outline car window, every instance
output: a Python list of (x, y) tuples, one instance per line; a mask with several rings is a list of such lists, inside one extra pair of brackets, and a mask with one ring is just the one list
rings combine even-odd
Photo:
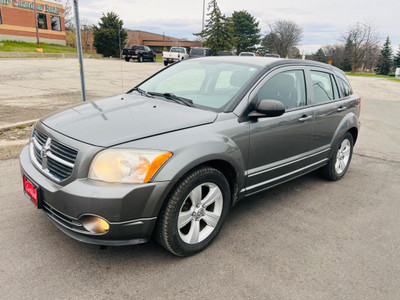
[(190, 55), (200, 55), (204, 56), (205, 54), (205, 50), (203, 49), (191, 49), (190, 53), (192, 54)]
[(186, 62), (177, 64), (159, 73), (142, 84), (140, 88), (148, 92), (167, 93), (171, 93), (192, 100), (194, 104), (200, 107), (209, 108), (217, 110), (221, 108), (229, 102), (239, 91), (259, 70), (256, 66), (232, 63), (214, 63), (210, 64), (208, 61), (196, 60), (189, 60)]
[(337, 83), (333, 75), (331, 73), (331, 79), (333, 86), (334, 95), (334, 99), (339, 99), (341, 98), (338, 87)]
[(334, 99), (334, 93), (330, 74), (328, 73), (317, 71), (311, 71), (311, 77), (313, 85), (314, 97), (314, 103), (317, 104), (326, 102), (330, 101)]
[(257, 95), (258, 101), (265, 100), (277, 100), (283, 103), (286, 109), (289, 109), (299, 107), (306, 105), (306, 89), (305, 85), (304, 72), (301, 70), (293, 70), (289, 71), (285, 71), (276, 75), (271, 78), (262, 86)]
[(347, 82), (343, 80), (343, 79), (339, 77), (339, 82), (340, 88), (344, 97), (350, 96), (352, 93), (351, 89)]
[(186, 52), (183, 50), (185, 49), (180, 48), (171, 48), (171, 52), (182, 53)]

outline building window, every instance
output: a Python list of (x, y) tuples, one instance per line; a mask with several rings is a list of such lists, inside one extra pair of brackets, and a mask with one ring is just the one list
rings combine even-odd
[(86, 51), (90, 51), (90, 44), (86, 44)]
[(38, 28), (41, 29), (47, 29), (47, 21), (46, 14), (44, 14), (38, 13), (37, 22), (38, 20)]
[(51, 26), (52, 30), (61, 31), (61, 21), (60, 17), (56, 16), (51, 16)]
[(2, 24), (2, 20), (1, 11), (1, 6), (0, 8), (0, 24)]

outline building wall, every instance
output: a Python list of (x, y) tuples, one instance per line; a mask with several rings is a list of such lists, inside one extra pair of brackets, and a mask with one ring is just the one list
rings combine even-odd
[[(143, 31), (135, 30), (127, 30), (128, 35), (125, 47), (130, 48), (134, 45), (145, 45), (150, 47), (156, 52), (158, 56), (162, 56), (162, 51), (166, 49), (168, 50), (174, 46), (180, 46), (189, 48), (192, 47), (200, 47), (200, 41), (193, 41), (181, 40), (181, 39), (163, 35)], [(81, 34), (82, 40), (82, 47), (83, 51), (90, 53), (96, 53), (96, 49), (93, 45), (93, 31), (82, 30)], [(71, 39), (67, 38), (67, 45), (72, 47), (76, 47), (76, 36)], [(68, 31), (66, 35), (70, 34)]]
[[(30, 42), (36, 42), (36, 29), (35, 16), (33, 8), (33, 2), (29, 1), (11, 0), (0, 0), (0, 11), (1, 15), (0, 34), (0, 40), (12, 40)], [(39, 29), (39, 37), (42, 42), (61, 44), (66, 45), (65, 39), (66, 35), (65, 33), (64, 14), (63, 6), (60, 4), (41, 0), (37, 0), (36, 3), (39, 8), (42, 7), (42, 11), (40, 8), (37, 12), (46, 15), (46, 19), (47, 29)], [(60, 18), (61, 31), (52, 30), (51, 20), (51, 16), (61, 17)], [(22, 3), (19, 5), (25, 5), (28, 7), (19, 7), (17, 3)], [(52, 11), (46, 11), (46, 8), (50, 8)]]

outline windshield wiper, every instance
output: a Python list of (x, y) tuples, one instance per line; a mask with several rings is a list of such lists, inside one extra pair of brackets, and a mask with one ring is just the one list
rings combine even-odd
[(138, 87), (133, 88), (130, 92), (135, 91), (139, 92), (141, 95), (151, 98), (155, 98), (152, 95), (144, 90), (143, 90), (140, 88)]
[(194, 107), (193, 101), (189, 99), (182, 97), (176, 95), (172, 93), (163, 93), (153, 92), (149, 92), (147, 93), (153, 96), (160, 96), (173, 101), (177, 103), (183, 104), (190, 107)]

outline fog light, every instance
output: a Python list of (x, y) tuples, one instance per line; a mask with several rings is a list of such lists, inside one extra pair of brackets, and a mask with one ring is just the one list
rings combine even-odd
[(81, 221), (84, 228), (89, 231), (93, 233), (99, 233), (97, 234), (105, 233), (109, 230), (110, 226), (108, 222), (102, 218), (95, 216), (84, 216), (79, 220)]

